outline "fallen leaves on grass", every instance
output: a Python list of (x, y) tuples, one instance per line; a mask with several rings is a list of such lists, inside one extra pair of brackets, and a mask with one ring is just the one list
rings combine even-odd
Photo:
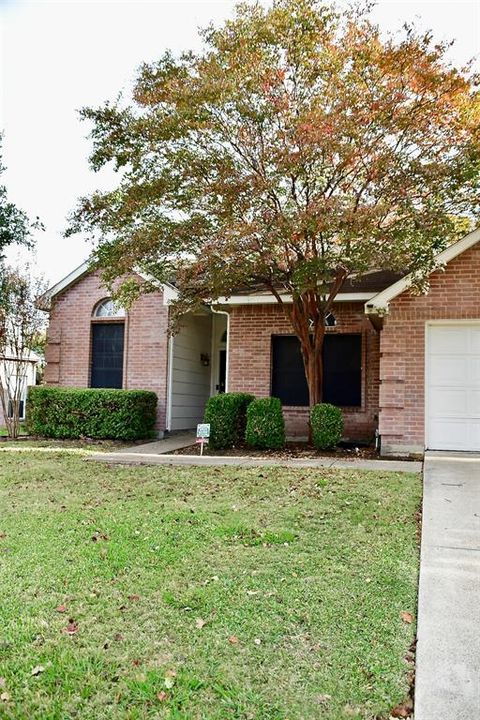
[(140, 600), (140, 596), (137, 594), (133, 594), (128, 596), (128, 600), (133, 601), (138, 601)]
[(175, 683), (176, 677), (176, 671), (172, 669), (171, 669), (166, 672), (165, 677), (165, 681), (164, 681), (166, 689), (172, 689)]
[(201, 618), (197, 618), (195, 621), (195, 625), (197, 629), (202, 629), (207, 623), (207, 621)]
[(41, 665), (38, 665), (33, 668), (32, 667), (31, 674), (33, 676), (37, 676), (44, 672), (45, 671), (45, 667)]
[(412, 614), (408, 612), (402, 611), (400, 614), (401, 618), (405, 623), (410, 624), (413, 622), (413, 616)]
[(8, 702), (10, 699), (10, 694), (6, 691), (5, 691), (0, 694), (0, 700), (4, 702)]
[(67, 609), (65, 605), (60, 605), (56, 607), (56, 612), (61, 613), (65, 613)]
[(91, 539), (93, 542), (97, 542), (99, 540), (109, 541), (109, 537), (106, 533), (101, 533), (97, 531), (92, 535)]
[(228, 639), (229, 643), (234, 645), (239, 643), (239, 639), (235, 635), (231, 635)]
[(392, 710), (390, 714), (391, 718), (410, 718), (412, 714), (413, 710), (413, 705), (410, 699), (408, 701), (397, 706)]
[(70, 618), (69, 622), (62, 632), (69, 635), (73, 635), (77, 633), (78, 629), (78, 624), (75, 620), (71, 619)]
[(162, 702), (168, 699), (168, 694), (164, 691), (163, 690), (157, 693), (157, 699), (161, 702)]

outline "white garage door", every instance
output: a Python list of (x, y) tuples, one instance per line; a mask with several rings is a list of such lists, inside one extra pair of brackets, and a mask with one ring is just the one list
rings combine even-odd
[(480, 451), (480, 324), (427, 325), (426, 392), (426, 416), (427, 445), (428, 449), (451, 450)]

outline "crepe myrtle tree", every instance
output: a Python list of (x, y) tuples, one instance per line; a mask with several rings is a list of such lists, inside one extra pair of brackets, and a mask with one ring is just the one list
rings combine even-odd
[(27, 372), (30, 362), (30, 353), (44, 330), (46, 322), (45, 313), (37, 307), (36, 300), (47, 290), (43, 279), (33, 277), (28, 266), (21, 268), (4, 267), (0, 275), (0, 400), (8, 436), (15, 440), (19, 435), (21, 401), (25, 398)]
[[(111, 163), (119, 174), (118, 186), (112, 192), (99, 192), (80, 200), (71, 218), (69, 233), (84, 231), (97, 240), (94, 257), (108, 284), (137, 266), (162, 281), (175, 276), (180, 295), (174, 306), (174, 318), (205, 301), (231, 295), (239, 286), (264, 286), (283, 308), (300, 343), (312, 406), (322, 400), (322, 354), (325, 320), (345, 279), (377, 268), (413, 272), (420, 286), (434, 265), (434, 255), (456, 236), (458, 216), (474, 218), (479, 209), (480, 107), (476, 80), (470, 68), (455, 69), (446, 59), (448, 44), (435, 44), (431, 35), (406, 26), (397, 35), (383, 34), (371, 19), (370, 6), (343, 11), (314, 0), (277, 0), (269, 9), (257, 4), (239, 4), (233, 21), (203, 31), (204, 50), (175, 57), (170, 53), (140, 69), (130, 103), (120, 99), (96, 109), (83, 109), (83, 117), (93, 122), (91, 165), (95, 171)], [(134, 290), (130, 280), (123, 287), (126, 296), (151, 289), (149, 282)]]

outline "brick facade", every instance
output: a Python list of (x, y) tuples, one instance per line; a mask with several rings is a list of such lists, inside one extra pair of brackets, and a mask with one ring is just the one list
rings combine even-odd
[[(230, 311), (229, 368), (228, 387), (230, 391), (239, 391), (252, 393), (258, 397), (267, 397), (271, 391), (271, 338), (273, 334), (293, 334), (289, 321), (280, 305), (246, 305), (232, 307)], [(338, 325), (326, 331), (337, 333), (362, 333), (362, 408), (344, 408), (345, 426), (345, 437), (357, 440), (372, 440), (377, 426), (379, 382), (379, 336), (365, 316), (363, 303), (337, 303), (333, 311)], [(308, 407), (285, 407), (284, 411), (288, 436), (303, 437), (307, 436)]]
[[(450, 262), (444, 271), (435, 272), (430, 279), (430, 292), (425, 296), (414, 296), (407, 291), (392, 301), (381, 332), (376, 331), (364, 313), (364, 303), (336, 303), (334, 312), (338, 324), (326, 331), (336, 333), (362, 333), (362, 407), (344, 408), (345, 437), (354, 440), (372, 440), (377, 426), (382, 437), (382, 454), (401, 454), (423, 451), (425, 442), (425, 327), (429, 320), (480, 320), (480, 245), (475, 245)], [(89, 387), (92, 313), (96, 304), (108, 294), (100, 285), (98, 275), (89, 273), (55, 298), (51, 311), (45, 377), (46, 383), (66, 386)], [(228, 307), (230, 317), (228, 387), (229, 391), (246, 391), (265, 398), (271, 391), (271, 336), (281, 334), (294, 334), (282, 308), (275, 304), (247, 305)], [(124, 388), (155, 390), (159, 400), (157, 429), (165, 430), (166, 416), (168, 365), (168, 341), (167, 336), (168, 308), (164, 305), (161, 293), (144, 295), (134, 304), (125, 321)], [(304, 438), (307, 433), (308, 407), (285, 407), (287, 434)]]
[(429, 294), (417, 298), (407, 291), (392, 301), (381, 332), (380, 356), (380, 417), (379, 426), (382, 442), (382, 454), (391, 454), (423, 451), (425, 442), (425, 331), (427, 320), (480, 320), (480, 246), (476, 245), (450, 262), (444, 270), (431, 274)]
[[(69, 387), (89, 387), (90, 378), (91, 330), (93, 311), (98, 302), (108, 296), (108, 292), (101, 286), (97, 272), (85, 276), (54, 299), (51, 309), (46, 354), (45, 382), (50, 385), (59, 385)], [(125, 319), (124, 388), (152, 390), (158, 395), (157, 429), (164, 430), (166, 413), (168, 340), (167, 336), (168, 308), (164, 306), (162, 293), (145, 294), (136, 301)]]

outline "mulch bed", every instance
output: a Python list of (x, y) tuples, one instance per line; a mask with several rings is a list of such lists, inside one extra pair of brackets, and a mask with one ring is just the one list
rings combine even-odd
[[(242, 446), (230, 449), (216, 450), (212, 450), (206, 445), (204, 449), (204, 455), (215, 456), (250, 457), (299, 458), (305, 459), (323, 457), (330, 457), (338, 459), (379, 459), (379, 452), (372, 446), (356, 446), (352, 444), (343, 444), (332, 450), (318, 451), (314, 448), (305, 442), (288, 442), (283, 450), (258, 450)], [(193, 444), (168, 454), (181, 455), (200, 455), (200, 444)]]

